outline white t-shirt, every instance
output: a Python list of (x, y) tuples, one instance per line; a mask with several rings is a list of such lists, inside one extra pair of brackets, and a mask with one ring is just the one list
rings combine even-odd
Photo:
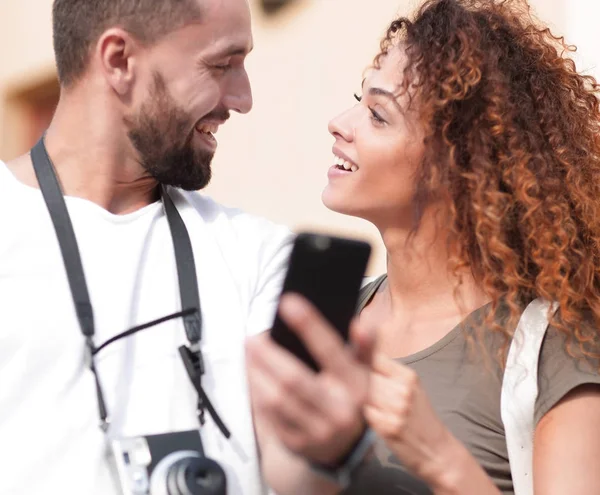
[[(100, 429), (93, 376), (85, 364), (84, 341), (77, 320), (56, 236), (40, 191), (18, 182), (4, 163), (0, 162), (0, 493), (4, 495), (23, 494), (119, 494), (107, 457), (107, 441)], [(257, 495), (265, 492), (259, 473), (245, 371), (244, 338), (270, 328), (289, 252), (290, 232), (267, 221), (219, 205), (200, 194), (171, 189), (171, 195), (189, 231), (196, 261), (203, 321), (202, 345), (206, 368), (202, 384), (236, 441), (226, 441), (209, 417), (201, 432), (206, 453), (225, 467), (230, 495)], [(155, 203), (130, 214), (117, 216), (82, 198), (65, 198), (77, 238), (95, 316), (97, 345), (128, 328), (178, 311), (181, 307), (172, 241), (162, 203)], [(98, 355), (97, 366), (111, 419), (111, 437), (126, 437), (198, 429), (195, 394), (176, 349), (187, 341), (181, 318), (148, 329), (110, 345)]]

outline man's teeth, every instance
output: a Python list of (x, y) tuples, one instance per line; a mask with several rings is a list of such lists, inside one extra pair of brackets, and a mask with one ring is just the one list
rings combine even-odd
[(334, 165), (338, 167), (341, 167), (348, 171), (355, 172), (358, 170), (358, 166), (355, 165), (350, 163), (342, 158), (334, 155)]
[(216, 124), (206, 124), (204, 125), (200, 125), (195, 128), (200, 132), (213, 134), (217, 132), (219, 126)]

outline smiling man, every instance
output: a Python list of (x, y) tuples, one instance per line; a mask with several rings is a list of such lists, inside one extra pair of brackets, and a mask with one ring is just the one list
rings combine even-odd
[[(216, 204), (198, 192), (210, 181), (212, 158), (217, 146), (215, 134), (232, 112), (247, 113), (253, 104), (244, 61), (253, 46), (247, 0), (54, 0), (53, 11), (54, 48), (61, 87), (60, 103), (43, 142), (34, 151), (0, 166), (0, 301), (0, 440), (0, 493), (115, 494), (124, 482), (111, 467), (110, 445), (117, 439), (198, 430), (197, 396), (177, 349), (188, 342), (182, 318), (171, 319), (102, 347), (124, 330), (177, 313), (183, 306), (177, 277), (191, 273), (199, 288), (202, 321), (200, 346), (204, 357), (203, 387), (234, 440), (227, 441), (209, 413), (201, 430), (205, 452), (225, 469), (229, 494), (263, 494), (244, 366), (244, 342), (248, 336), (267, 330), (272, 321), (290, 240), (287, 229)], [(55, 231), (37, 166), (46, 153), (52, 164), (45, 173), (56, 174), (66, 206), (67, 222), (58, 220)], [(196, 267), (176, 264), (166, 199), (174, 204), (189, 234)], [(77, 248), (61, 252), (58, 241), (72, 223)], [(84, 275), (75, 283), (67, 275), (79, 251)], [(83, 303), (82, 278), (89, 289), (90, 307)], [(90, 350), (95, 364), (90, 370)]]

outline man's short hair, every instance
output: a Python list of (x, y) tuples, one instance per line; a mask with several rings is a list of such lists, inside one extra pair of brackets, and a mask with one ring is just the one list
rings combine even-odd
[(143, 43), (153, 43), (166, 34), (200, 17), (201, 11), (198, 0), (55, 0), (53, 6), (53, 41), (59, 79), (62, 86), (68, 86), (79, 78), (86, 70), (92, 48), (106, 29), (118, 26), (128, 31)]

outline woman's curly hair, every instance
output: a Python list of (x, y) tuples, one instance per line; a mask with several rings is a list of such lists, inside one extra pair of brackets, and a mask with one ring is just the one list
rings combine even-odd
[(600, 87), (592, 77), (578, 74), (574, 62), (567, 56), (575, 49), (535, 21), (525, 0), (427, 0), (413, 19), (398, 18), (388, 29), (375, 64), (391, 49), (400, 45), (407, 54), (402, 88), (418, 99), (420, 120), (425, 130), (425, 158), (417, 173), (416, 201), (422, 201), (442, 191), (447, 198), (451, 217), (451, 268), (457, 272), (468, 267), (496, 304), (504, 301), (510, 311), (510, 325), (494, 325), (508, 340), (525, 303), (539, 296), (560, 303), (554, 325), (567, 336), (569, 352), (581, 351), (589, 357), (599, 357), (600, 341)]

